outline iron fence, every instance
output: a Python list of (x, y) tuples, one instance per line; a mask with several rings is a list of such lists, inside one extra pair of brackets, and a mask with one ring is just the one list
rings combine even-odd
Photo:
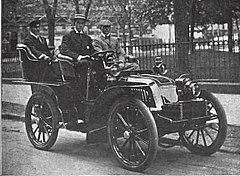
[[(229, 52), (229, 45), (228, 41), (208, 41), (202, 42), (184, 43), (180, 44), (188, 48), (188, 54), (187, 52), (184, 59), (187, 68), (194, 78), (199, 79), (216, 79), (222, 81), (234, 81), (240, 82), (240, 40), (235, 40), (232, 44), (232, 52)], [(151, 42), (135, 42), (130, 45), (128, 45), (124, 48), (127, 54), (131, 54), (140, 59), (140, 69), (150, 69), (154, 66), (155, 62), (155, 57), (160, 56), (168, 68), (168, 75), (174, 78), (178, 76), (176, 73), (176, 62), (177, 58), (176, 51), (176, 43), (162, 43), (158, 41)], [(2, 53), (2, 78), (16, 78), (22, 76), (20, 64), (19, 57), (17, 52), (13, 52), (9, 53)]]
[[(214, 41), (194, 42), (192, 43), (188, 42), (179, 44), (183, 47), (188, 49), (184, 59), (185, 65), (194, 78), (199, 79), (211, 79), (223, 81), (240, 81), (240, 40), (235, 40), (232, 44), (232, 49), (230, 53), (229, 49), (229, 45), (228, 41)], [(134, 44), (126, 46), (125, 50), (127, 54), (131, 54), (140, 59), (140, 69), (150, 69), (154, 66), (155, 62), (155, 57), (160, 56), (168, 68), (168, 72), (169, 76), (173, 77), (177, 77), (176, 64), (177, 60), (176, 47), (176, 43), (168, 43), (164, 44), (160, 43), (152, 44), (153, 43), (141, 44), (141, 45), (134, 43)]]
[(17, 51), (12, 52), (2, 53), (1, 58), (2, 58), (1, 62), (2, 76), (4, 78), (21, 78), (22, 76), (22, 71), (21, 69), (19, 56)]

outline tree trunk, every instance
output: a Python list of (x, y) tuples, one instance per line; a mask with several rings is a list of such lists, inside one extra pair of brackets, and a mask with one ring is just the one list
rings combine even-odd
[(86, 6), (85, 17), (87, 18), (89, 13), (92, 2), (92, 0), (88, 0), (88, 2)]
[(126, 53), (126, 36), (125, 25), (125, 23), (123, 27), (122, 25), (123, 38), (122, 36), (123, 40), (123, 44), (124, 46), (123, 47)]
[(227, 13), (228, 11), (227, 15), (228, 14), (227, 18), (228, 24), (228, 44), (229, 52), (232, 52), (233, 50), (233, 36), (232, 38), (233, 34), (233, 24), (232, 15), (232, 11), (230, 1), (228, 1), (228, 6)]
[(128, 49), (129, 54), (132, 54), (132, 49), (131, 44), (132, 46), (131, 41), (132, 37), (131, 24), (131, 19), (132, 13), (131, 15), (132, 11), (131, 8), (133, 7), (129, 7), (129, 13), (128, 24), (129, 38), (129, 51)]
[(185, 0), (175, 0), (174, 3), (174, 19), (175, 31), (176, 51), (176, 70), (177, 74), (187, 73), (187, 67), (186, 63), (189, 49), (189, 25), (188, 19), (186, 6), (185, 4)]
[(195, 20), (195, 8), (196, 0), (192, 0), (191, 9), (191, 33), (190, 37), (191, 47), (191, 53), (195, 52), (194, 51), (194, 42), (193, 44), (194, 38), (194, 34)]
[(49, 35), (48, 33), (49, 42), (49, 46), (54, 47), (55, 45), (54, 44), (54, 40), (55, 30), (54, 32), (55, 26), (55, 18), (50, 18), (52, 19), (49, 19), (48, 23)]
[(58, 0), (54, 0), (54, 3), (52, 9), (48, 3), (48, 0), (43, 0), (44, 7), (46, 14), (48, 22), (48, 33), (49, 45), (50, 47), (54, 47), (54, 43), (55, 27), (55, 17), (57, 6), (57, 4)]
[(80, 12), (79, 8), (79, 4), (78, 0), (74, 0), (75, 8), (76, 13), (79, 14)]

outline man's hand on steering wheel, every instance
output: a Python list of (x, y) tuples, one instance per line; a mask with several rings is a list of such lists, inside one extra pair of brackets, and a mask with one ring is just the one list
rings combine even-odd
[(88, 55), (83, 55), (85, 56), (79, 55), (77, 59), (77, 63), (78, 62), (85, 60), (89, 60), (88, 61), (92, 60), (90, 56)]
[(119, 62), (118, 65), (120, 70), (124, 70), (123, 69), (125, 65), (124, 62)]

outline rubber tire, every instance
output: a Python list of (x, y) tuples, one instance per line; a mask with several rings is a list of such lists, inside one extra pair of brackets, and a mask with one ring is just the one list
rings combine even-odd
[(218, 115), (219, 124), (219, 128), (218, 133), (215, 139), (212, 143), (211, 145), (202, 147), (200, 148), (189, 143), (182, 133), (180, 133), (180, 137), (183, 144), (187, 149), (193, 153), (200, 155), (207, 156), (208, 156), (218, 151), (223, 144), (226, 138), (227, 132), (227, 121), (225, 112), (222, 106), (218, 100), (212, 93), (205, 90), (202, 90), (199, 96), (199, 97), (204, 99), (211, 103), (213, 106)]
[[(56, 105), (56, 104), (50, 96), (44, 93), (40, 92), (35, 92), (30, 98), (27, 104), (25, 114), (25, 126), (27, 134), (28, 137), (32, 145), (36, 148), (42, 150), (49, 150), (55, 143), (58, 135), (59, 127), (58, 118), (60, 115), (59, 111)], [(52, 116), (51, 124), (52, 126), (52, 132), (50, 136), (47, 141), (42, 143), (38, 141), (37, 137), (33, 134), (33, 129), (31, 125), (32, 123), (31, 118), (32, 108), (35, 103), (36, 105), (36, 101), (42, 100), (40, 99), (44, 100), (41, 102), (44, 102), (48, 107)]]
[[(149, 109), (143, 102), (138, 99), (129, 97), (123, 97), (116, 101), (110, 109), (109, 113), (108, 126), (108, 142), (113, 153), (118, 162), (120, 163), (122, 167), (128, 170), (140, 172), (148, 168), (154, 160), (156, 156), (158, 145), (158, 134), (157, 129), (154, 118), (149, 110)], [(114, 116), (115, 112), (118, 108), (124, 106), (128, 106), (126, 105), (130, 105), (138, 109), (142, 114), (150, 135), (150, 140), (147, 154), (143, 162), (138, 165), (130, 165), (124, 162), (118, 155), (114, 149), (112, 135), (112, 121), (114, 120)]]

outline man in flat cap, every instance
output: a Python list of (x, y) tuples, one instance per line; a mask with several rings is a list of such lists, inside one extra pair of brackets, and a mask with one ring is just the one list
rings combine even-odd
[(111, 22), (108, 20), (101, 20), (99, 23), (99, 27), (101, 31), (101, 34), (93, 41), (93, 45), (95, 49), (95, 50), (100, 51), (108, 50), (112, 50), (115, 52), (117, 60), (115, 60), (119, 62), (119, 65), (120, 69), (125, 70), (135, 70), (139, 69), (139, 67), (138, 63), (134, 62), (126, 62), (126, 58), (127, 56), (123, 49), (121, 48), (120, 43), (117, 38), (111, 36), (110, 31), (111, 33)]
[(28, 46), (32, 53), (40, 60), (51, 60), (52, 55), (49, 48), (48, 47), (46, 40), (44, 37), (40, 36), (40, 20), (33, 20), (28, 24), (29, 30), (30, 31), (28, 36), (25, 38), (24, 43), (24, 44)]

